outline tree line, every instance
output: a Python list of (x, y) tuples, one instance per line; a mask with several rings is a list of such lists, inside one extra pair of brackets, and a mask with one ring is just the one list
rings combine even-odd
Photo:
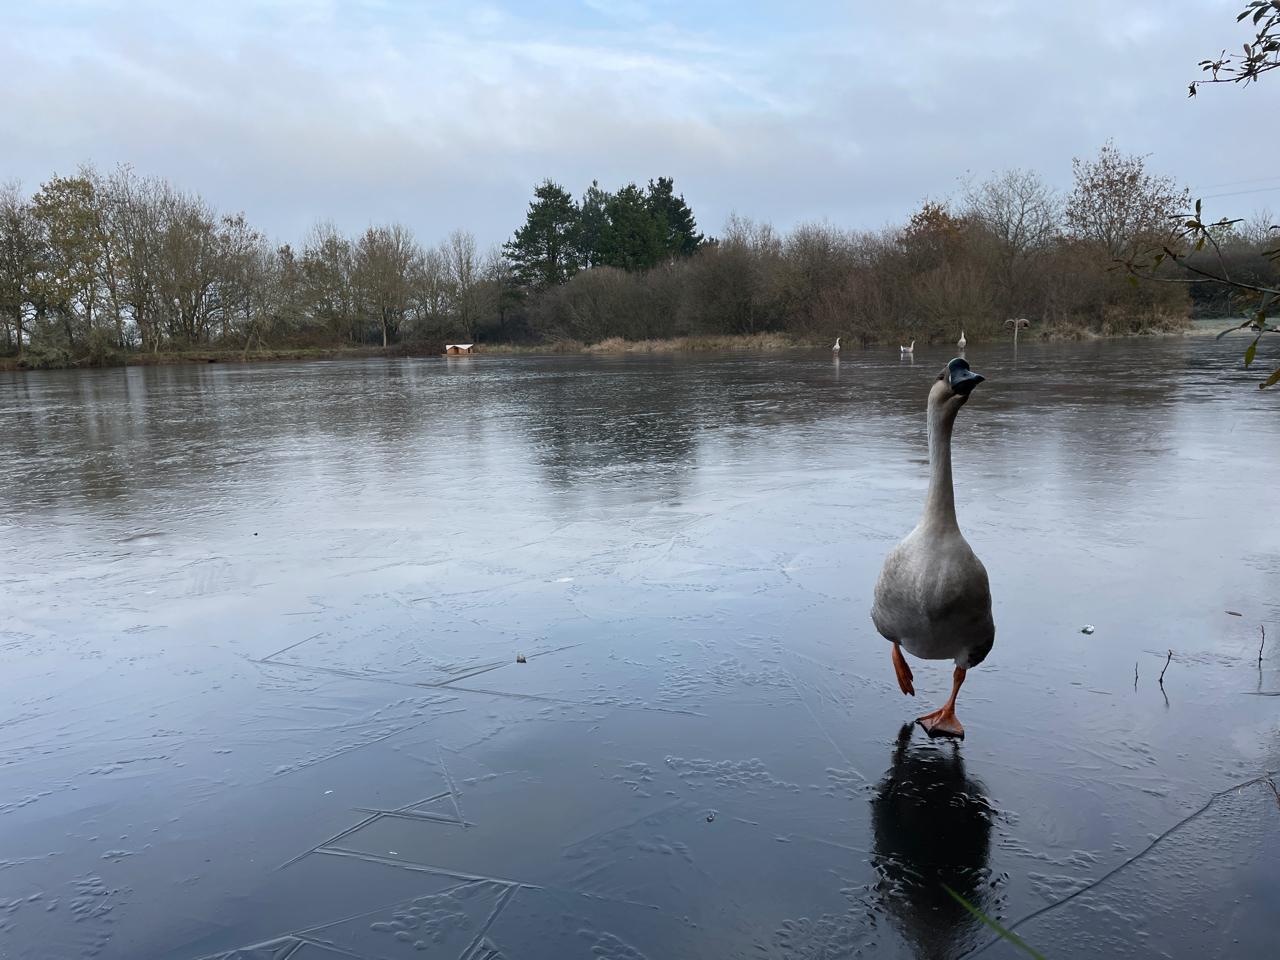
[[(1190, 202), (1187, 191), (1108, 142), (1094, 158), (1073, 161), (1073, 189), (1060, 195), (1032, 171), (1012, 170), (967, 183), (949, 199), (926, 201), (905, 223), (873, 231), (846, 230), (826, 223), (804, 224), (786, 233), (735, 214), (714, 239), (700, 233), (693, 211), (668, 177), (607, 191), (594, 182), (577, 198), (549, 179), (536, 187), (522, 224), (502, 247), (482, 252), (472, 234), (459, 229), (434, 246), (423, 246), (403, 224), (378, 225), (352, 237), (321, 221), (298, 246), (274, 243), (239, 214), (220, 214), (203, 199), (123, 166), (105, 175), (88, 166), (71, 176), (53, 176), (30, 194), (14, 183), (0, 188), (0, 350), (31, 365), (110, 361), (122, 354), (205, 348), (395, 346), (434, 348), (445, 340), (538, 343), (775, 333), (806, 342), (840, 335), (854, 344), (953, 338), (960, 327), (973, 339), (998, 335), (1006, 318), (1025, 315), (1050, 334), (1123, 333), (1182, 323), (1193, 310), (1221, 316), (1235, 309), (1231, 290), (1220, 285), (1134, 284), (1121, 268), (1141, 251), (1175, 240)], [(1265, 257), (1267, 218), (1222, 227), (1213, 248), (1230, 260), (1234, 275), (1274, 284), (1277, 265)], [(1170, 280), (1205, 253), (1188, 252), (1188, 259), (1163, 265)]]

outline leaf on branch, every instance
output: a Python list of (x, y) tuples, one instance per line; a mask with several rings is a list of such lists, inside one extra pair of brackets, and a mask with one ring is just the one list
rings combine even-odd
[(1254, 340), (1246, 350), (1244, 357), (1245, 368), (1248, 369), (1251, 365), (1256, 356), (1258, 341), (1260, 336)]
[(1280, 368), (1278, 368), (1263, 382), (1259, 386), (1260, 389), (1265, 389), (1276, 384), (1278, 382), (1280, 382)]

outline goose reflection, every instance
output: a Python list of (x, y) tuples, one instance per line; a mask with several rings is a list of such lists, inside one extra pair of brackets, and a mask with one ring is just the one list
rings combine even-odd
[(944, 884), (987, 913), (991, 894), (988, 865), (993, 813), (982, 783), (967, 776), (958, 744), (933, 741), (912, 742), (913, 725), (907, 723), (898, 735), (891, 763), (872, 800), (873, 865), (880, 878), (881, 900), (893, 923), (921, 960), (947, 960), (974, 946), (981, 935), (982, 925), (945, 891)]

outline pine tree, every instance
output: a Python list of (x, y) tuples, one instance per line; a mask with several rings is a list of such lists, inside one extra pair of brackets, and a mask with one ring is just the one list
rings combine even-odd
[(609, 197), (605, 207), (608, 223), (600, 242), (600, 264), (627, 270), (641, 270), (650, 268), (662, 259), (665, 251), (659, 225), (650, 210), (644, 192), (633, 183), (625, 186)]
[(511, 262), (518, 280), (522, 286), (540, 289), (561, 284), (579, 270), (581, 263), (578, 248), (580, 212), (571, 195), (559, 185), (548, 179), (539, 184), (529, 208), (525, 224), (517, 230), (512, 240), (503, 245), (504, 252)]
[(697, 232), (697, 225), (692, 212), (682, 195), (675, 195), (672, 177), (660, 177), (655, 181), (649, 180), (646, 201), (647, 208), (657, 224), (662, 245), (667, 256), (687, 256), (693, 254), (704, 242), (704, 236)]
[(578, 240), (580, 258), (583, 266), (589, 267), (601, 264), (602, 243), (609, 226), (607, 207), (612, 197), (610, 193), (599, 186), (598, 181), (593, 180), (591, 185), (584, 194), (580, 206), (579, 231)]

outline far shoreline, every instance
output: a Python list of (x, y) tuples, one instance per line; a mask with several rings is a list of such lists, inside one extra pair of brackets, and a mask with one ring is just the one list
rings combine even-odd
[[(80, 370), (152, 366), (324, 361), (374, 359), (444, 359), (443, 350), (432, 345), (401, 344), (389, 347), (297, 347), (261, 348), (252, 350), (212, 348), (150, 352), (136, 351), (114, 351), (104, 357), (50, 362), (12, 356), (0, 357), (0, 373), (61, 369)], [(509, 343), (478, 343), (475, 356), (507, 357), (569, 355), (663, 355), (709, 353), (761, 353), (829, 349), (831, 343), (773, 333), (733, 335), (696, 335), (659, 339), (630, 340), (614, 337), (591, 344), (568, 340), (529, 344)], [(1057, 329), (1021, 338), (1024, 344), (1161, 337), (1194, 337), (1215, 336), (1236, 322), (1230, 319), (1190, 320), (1178, 327), (1104, 333), (1084, 328)], [(849, 353), (895, 346), (886, 342), (860, 342), (845, 338), (844, 350)], [(970, 346), (1003, 342), (1009, 338), (988, 339), (970, 338)], [(926, 347), (941, 342), (916, 339), (917, 345)]]

